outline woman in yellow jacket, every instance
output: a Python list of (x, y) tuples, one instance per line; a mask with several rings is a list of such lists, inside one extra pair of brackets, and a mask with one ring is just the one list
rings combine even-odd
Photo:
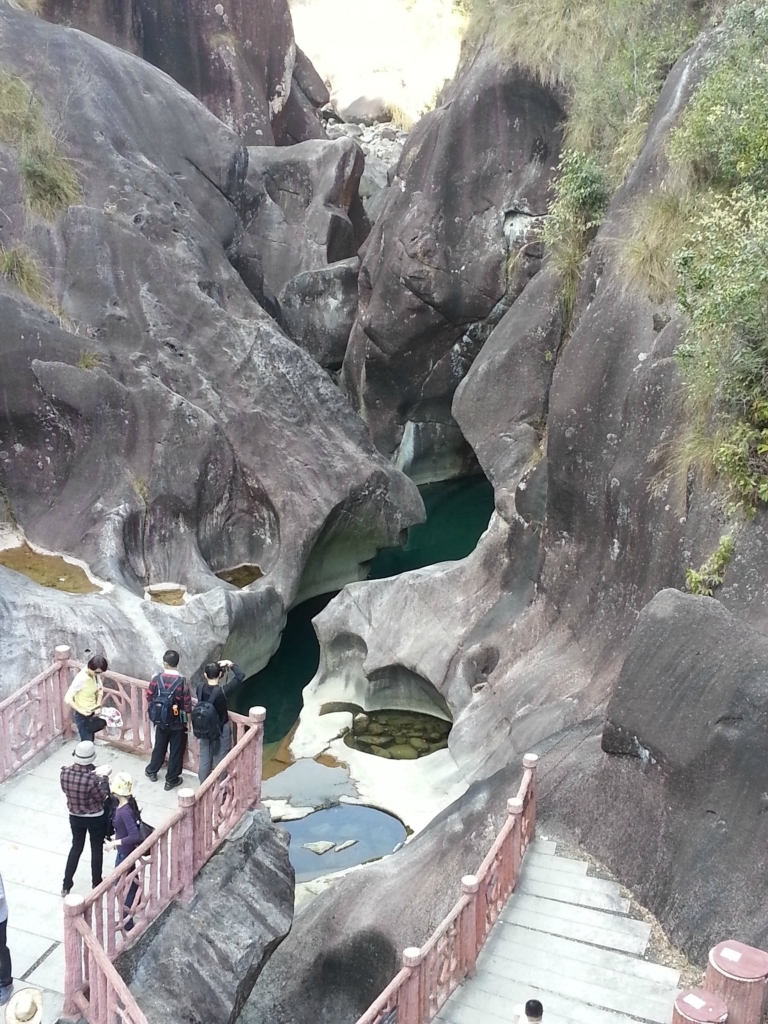
[(91, 658), (86, 667), (76, 674), (65, 695), (64, 701), (73, 711), (73, 718), (81, 740), (93, 740), (93, 730), (88, 728), (88, 719), (98, 714), (101, 709), (103, 695), (102, 674), (108, 670), (107, 658), (99, 655)]

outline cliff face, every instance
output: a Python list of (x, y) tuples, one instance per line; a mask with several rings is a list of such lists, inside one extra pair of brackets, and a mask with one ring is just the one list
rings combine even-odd
[(225, 5), (204, 3), (198, 0), (130, 0), (124, 3), (113, 0), (43, 0), (40, 15), (50, 21), (77, 28), (141, 57), (166, 72), (251, 145), (296, 142), (325, 136), (314, 110), (328, 100), (327, 91), (306, 57), (296, 49), (287, 0), (259, 0), (258, 4), (239, 0)]
[[(23, 160), (26, 145), (53, 145), (45, 131), (5, 144), (0, 204), (9, 214), (0, 231), (1, 246), (37, 274), (33, 301), (28, 278), (8, 272), (0, 281), (3, 327), (0, 349), (3, 516), (41, 547), (82, 558), (113, 590), (66, 613), (66, 599), (39, 593), (44, 616), (25, 623), (24, 598), (9, 593), (2, 645), (12, 662), (27, 654), (27, 668), (49, 661), (54, 643), (70, 642), (74, 651), (104, 649), (117, 668), (146, 673), (170, 642), (181, 649), (190, 670), (228, 639), (248, 667), (256, 668), (275, 648), (284, 611), (298, 594), (305, 568), (313, 556), (305, 591), (333, 588), (364, 572), (359, 566), (422, 514), (416, 488), (375, 451), (360, 421), (325, 373), (270, 318), (229, 262), (259, 202), (248, 179), (249, 155), (241, 140), (178, 84), (146, 62), (87, 35), (3, 6), (0, 10), (0, 67), (35, 84), (35, 109), (66, 141), (55, 153), (76, 176), (72, 196), (52, 218), (33, 211), (36, 183)], [(174, 610), (140, 600), (147, 582), (181, 582), (200, 602)], [(264, 577), (246, 593), (222, 583), (214, 573), (239, 564), (257, 565)], [(317, 142), (331, 151), (323, 172), (333, 180), (333, 165), (355, 165), (355, 144)], [(308, 167), (306, 188), (309, 196), (322, 175)], [(318, 246), (313, 265), (329, 258)], [(14, 672), (5, 677), (9, 688), (22, 676)], [(266, 266), (271, 266), (266, 244), (259, 245)], [(97, 609), (107, 604), (109, 628)], [(137, 630), (147, 641), (128, 642)]]

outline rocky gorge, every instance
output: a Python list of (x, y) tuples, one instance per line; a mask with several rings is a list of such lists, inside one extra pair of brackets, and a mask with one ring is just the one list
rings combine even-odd
[[(411, 131), (345, 122), (295, 38), (283, 2), (213, 5), (137, 0), (117, 19), (109, 4), (44, 1), (35, 13), (0, 4), (1, 257), (0, 522), (5, 543), (63, 555), (85, 567), (98, 592), (68, 595), (0, 565), (0, 638), (6, 693), (49, 661), (54, 643), (107, 651), (116, 669), (147, 674), (167, 645), (178, 647), (190, 674), (224, 652), (255, 674), (277, 649), (289, 609), (314, 596), (340, 591), (313, 619), (320, 659), (288, 746), (294, 759), (327, 755), (347, 765), (359, 800), (394, 811), (416, 834), (391, 858), (355, 869), (301, 908), (244, 1002), (240, 1019), (256, 1024), (354, 1021), (395, 972), (402, 947), (422, 943), (455, 900), (457, 883), (489, 847), (526, 749), (542, 752), (542, 817), (583, 843), (655, 912), (673, 940), (696, 960), (728, 933), (760, 946), (768, 933), (759, 863), (765, 840), (766, 613), (764, 283), (745, 268), (765, 265), (765, 151), (713, 129), (716, 107), (738, 112), (749, 139), (764, 139), (765, 125), (750, 103), (765, 50), (763, 4), (638, 3), (611, 15), (595, 0), (580, 12), (551, 0), (546, 53), (534, 49), (535, 13), (499, 0), (477, 0), (457, 74)], [(376, 550), (397, 546), (426, 515), (418, 485), (475, 475), (489, 480), (495, 503), (486, 529), (469, 555), (369, 580)], [(384, 757), (361, 726), (398, 712), (427, 713), (450, 726), (446, 746), (422, 755), (405, 732), (390, 738), (417, 756)], [(166, 582), (185, 589), (176, 608), (145, 599), (145, 589)], [(242, 588), (221, 577), (251, 567)], [(69, 174), (69, 191), (39, 184)]]

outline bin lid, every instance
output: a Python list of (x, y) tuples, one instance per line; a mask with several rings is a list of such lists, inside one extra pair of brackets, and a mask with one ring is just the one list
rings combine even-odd
[(725, 941), (720, 943), (711, 950), (709, 956), (710, 963), (722, 973), (744, 980), (757, 980), (768, 976), (768, 954), (764, 951), (737, 941)]
[(728, 1010), (725, 1002), (716, 995), (703, 989), (680, 991), (675, 1000), (675, 1007), (685, 1018), (698, 1024), (718, 1024), (727, 1020)]

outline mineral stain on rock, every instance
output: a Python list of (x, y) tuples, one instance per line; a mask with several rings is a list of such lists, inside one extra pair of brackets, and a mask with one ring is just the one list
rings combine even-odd
[(344, 737), (345, 743), (352, 748), (387, 759), (417, 759), (447, 747), (451, 723), (427, 714), (396, 710), (378, 710), (356, 715), (351, 729)]
[(44, 554), (39, 554), (25, 543), (19, 546), (0, 550), (0, 564), (24, 575), (40, 585), (74, 594), (81, 594), (99, 592), (101, 588), (92, 582), (81, 567), (65, 561), (61, 556)]

